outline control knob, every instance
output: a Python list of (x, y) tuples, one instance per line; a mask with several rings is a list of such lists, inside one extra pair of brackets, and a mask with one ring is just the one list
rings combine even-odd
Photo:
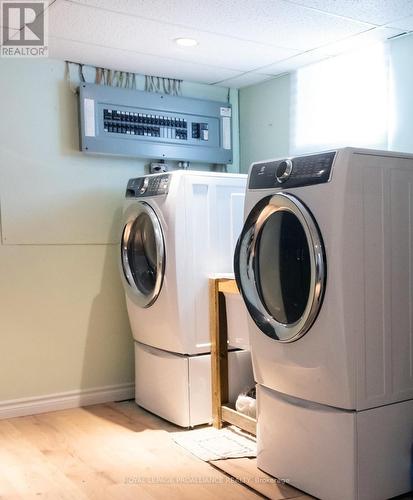
[(276, 177), (278, 182), (281, 183), (285, 182), (290, 176), (292, 171), (293, 165), (292, 161), (289, 159), (287, 159), (280, 162), (276, 170)]
[(149, 178), (147, 177), (145, 177), (143, 182), (139, 191), (140, 194), (144, 194), (147, 190), (149, 182)]

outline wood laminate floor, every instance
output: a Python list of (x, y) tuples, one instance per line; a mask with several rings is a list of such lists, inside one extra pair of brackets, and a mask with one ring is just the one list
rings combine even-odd
[(0, 499), (98, 499), (199, 499), (252, 499), (266, 497), (277, 499), (293, 498), (302, 500), (309, 497), (289, 486), (261, 483), (257, 491), (253, 489), (255, 461), (219, 461), (211, 465), (198, 459), (173, 442), (170, 432), (176, 432), (180, 429), (141, 409), (133, 402), (122, 402), (67, 410), (0, 421)]

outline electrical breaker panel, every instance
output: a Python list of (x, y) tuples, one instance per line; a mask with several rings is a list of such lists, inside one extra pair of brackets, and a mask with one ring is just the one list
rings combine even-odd
[(79, 90), (80, 106), (80, 135), (81, 151), (89, 153), (96, 153), (156, 159), (164, 159), (225, 164), (232, 163), (231, 106), (227, 103), (160, 94), (93, 84), (82, 83)]

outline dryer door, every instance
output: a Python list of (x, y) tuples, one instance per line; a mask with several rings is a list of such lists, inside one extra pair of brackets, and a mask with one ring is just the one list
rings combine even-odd
[(292, 342), (303, 336), (312, 325), (320, 309), (325, 288), (326, 266), (324, 249), (322, 239), (315, 221), (309, 211), (300, 200), (290, 194), (280, 193), (261, 200), (252, 210), (246, 221), (237, 245), (234, 264), (237, 282), (251, 317), (263, 333), (280, 342)]
[(165, 262), (165, 247), (161, 224), (154, 210), (146, 202), (138, 202), (131, 218), (126, 224), (123, 231), (121, 245), (121, 256), (123, 272), (126, 280), (136, 297), (138, 304), (142, 307), (148, 307), (154, 303), (160, 293), (163, 281)]

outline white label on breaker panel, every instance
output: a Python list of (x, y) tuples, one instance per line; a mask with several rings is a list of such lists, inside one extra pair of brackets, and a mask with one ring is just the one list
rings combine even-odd
[(231, 117), (232, 115), (231, 108), (229, 107), (220, 107), (220, 115), (224, 117)]
[(223, 137), (222, 135), (223, 144), (223, 148), (229, 150), (231, 149), (231, 119), (228, 117), (223, 117), (222, 120), (222, 131)]
[(87, 137), (95, 137), (96, 133), (95, 132), (95, 102), (93, 99), (85, 98), (84, 101), (84, 113), (85, 135)]

